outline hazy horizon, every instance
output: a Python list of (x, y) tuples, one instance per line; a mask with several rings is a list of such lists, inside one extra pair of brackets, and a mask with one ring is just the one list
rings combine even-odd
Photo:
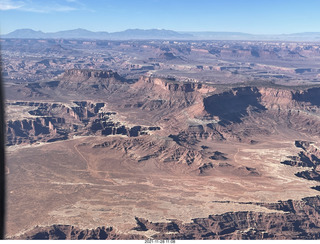
[(22, 30), (30, 30), (44, 32), (42, 33), (48, 34), (52, 33), (68, 31), (79, 30), (84, 30), (94, 32), (96, 33), (101, 32), (111, 33), (122, 32), (130, 30), (145, 30), (143, 31), (154, 30), (173, 31), (179, 33), (238, 33), (252, 35), (271, 35), (269, 36), (276, 35), (290, 35), (294, 34), (311, 33), (320, 33), (320, 31), (297, 32), (295, 33), (281, 33), (277, 34), (273, 33), (265, 34), (267, 33), (262, 33), (258, 34), (246, 32), (237, 31), (233, 31), (215, 30), (214, 31), (210, 30), (197, 31), (189, 30), (184, 31), (178, 30), (169, 29), (161, 28), (150, 28), (146, 29), (140, 28), (132, 28), (115, 31), (100, 30), (94, 31), (93, 30), (80, 27), (76, 28), (70, 29), (62, 29), (54, 31), (44, 31), (40, 29), (26, 28), (22, 28), (16, 29), (7, 33), (1, 33), (1, 35), (5, 35), (15, 31)]
[(96, 32), (98, 31), (115, 32), (131, 29), (163, 29), (181, 32), (200, 32), (204, 31), (213, 32), (239, 32), (257, 35), (275, 35), (308, 32), (319, 32), (320, 17), (318, 13), (320, 6), (320, 1), (312, 0), (299, 1), (295, 0), (285, 0), (281, 1), (271, 0), (263, 0), (259, 1), (249, 0), (244, 1), (234, 0), (219, 1), (211, 0), (137, 0), (133, 1), (125, 0), (112, 1), (66, 0), (50, 0), (45, 2), (38, 0), (0, 0), (1, 26), (0, 34), (6, 34), (18, 29), (32, 29), (37, 31), (52, 32), (81, 28)]

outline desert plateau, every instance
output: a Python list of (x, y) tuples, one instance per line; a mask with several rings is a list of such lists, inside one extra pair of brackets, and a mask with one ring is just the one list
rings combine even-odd
[(6, 125), (6, 174), (7, 188), (6, 239), (136, 239), (140, 240), (233, 239), (320, 239), (320, 45), (316, 42), (241, 40), (108, 40), (25, 38), (2, 38), (1, 43), (3, 84), (5, 91)]

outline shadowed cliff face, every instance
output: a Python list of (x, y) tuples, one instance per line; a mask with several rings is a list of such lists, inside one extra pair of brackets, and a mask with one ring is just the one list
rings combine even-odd
[(204, 99), (204, 105), (205, 109), (210, 115), (214, 116), (218, 116), (221, 120), (220, 124), (231, 122), (240, 123), (242, 118), (249, 115), (249, 111), (258, 112), (266, 110), (266, 108), (259, 102), (261, 95), (257, 88), (251, 87), (246, 87), (244, 88), (235, 88), (230, 91), (217, 94), (210, 96)]
[(299, 102), (306, 102), (312, 104), (310, 105), (320, 106), (320, 88), (312, 88), (305, 91), (303, 91), (297, 92), (293, 94), (293, 99)]

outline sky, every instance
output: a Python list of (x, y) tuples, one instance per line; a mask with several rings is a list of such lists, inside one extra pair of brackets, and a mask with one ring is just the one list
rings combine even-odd
[(0, 33), (5, 34), (17, 29), (28, 28), (45, 32), (51, 32), (81, 28), (93, 31), (101, 31), (114, 32), (129, 29), (165, 29), (179, 31), (214, 31), (241, 32), (255, 34), (284, 34), (304, 32), (320, 32), (320, 0), (0, 0)]

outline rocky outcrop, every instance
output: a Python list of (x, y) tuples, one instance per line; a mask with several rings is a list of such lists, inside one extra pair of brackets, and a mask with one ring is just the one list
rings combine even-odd
[(121, 80), (121, 78), (117, 73), (110, 70), (105, 71), (101, 70), (95, 70), (73, 69), (69, 69), (71, 70), (66, 70), (64, 74), (62, 75), (62, 79), (65, 80), (70, 79), (70, 81), (77, 80), (86, 80), (92, 78), (105, 78), (103, 79), (110, 78), (115, 78)]
[(65, 104), (32, 102), (13, 102), (7, 104), (13, 107), (29, 107), (29, 116), (23, 119), (9, 120), (7, 122), (7, 146), (22, 144), (32, 144), (36, 142), (51, 142), (71, 138), (75, 135), (100, 135), (104, 136), (113, 135), (125, 135), (131, 137), (135, 137), (148, 134), (152, 131), (160, 130), (160, 127), (156, 126), (127, 126), (125, 125), (114, 117), (117, 113), (106, 110), (105, 103), (101, 102), (95, 103), (84, 101), (74, 101), (74, 106), (70, 106)]
[(287, 165), (293, 166), (296, 167), (307, 167), (312, 169), (310, 170), (303, 171), (296, 173), (296, 177), (300, 177), (309, 180), (317, 181), (320, 182), (320, 150), (313, 142), (303, 141), (295, 141), (295, 146), (302, 149), (303, 150), (299, 152), (298, 156), (289, 156), (290, 160), (286, 160), (280, 163)]
[(173, 92), (181, 91), (184, 92), (193, 92), (197, 91), (201, 93), (205, 93), (216, 90), (214, 89), (216, 88), (201, 83), (181, 82), (176, 81), (174, 78), (168, 79), (150, 76), (141, 76), (139, 80), (134, 86), (136, 87), (140, 87), (144, 86), (148, 84), (152, 87), (157, 88), (161, 88), (161, 89)]
[(229, 163), (226, 154), (216, 151), (211, 151), (210, 149), (198, 150), (192, 149), (192, 147), (185, 145), (180, 145), (173, 141), (167, 139), (169, 138), (160, 139), (156, 139), (148, 137), (141, 137), (139, 138), (125, 138), (110, 140), (97, 144), (90, 145), (93, 149), (100, 153), (108, 153), (111, 151), (115, 151), (120, 154), (122, 158), (125, 158), (138, 166), (148, 165), (156, 163), (161, 169), (165, 169), (167, 173), (180, 174), (183, 172), (183, 174), (195, 176), (206, 176), (214, 174), (218, 171), (222, 170), (230, 175), (233, 175), (237, 177), (258, 177), (262, 174), (255, 168), (239, 165), (233, 165)]
[(144, 233), (150, 230), (155, 232), (150, 239), (163, 240), (206, 240), (210, 239), (221, 240), (280, 240), (311, 239), (315, 240), (320, 238), (320, 196), (315, 196), (296, 201), (291, 200), (274, 203), (241, 203), (244, 204), (257, 204), (278, 212), (268, 213), (246, 211), (238, 212), (230, 212), (219, 215), (210, 215), (205, 218), (195, 218), (189, 223), (184, 223), (178, 220), (170, 220), (167, 222), (152, 222), (142, 218), (136, 217), (136, 222), (137, 226), (132, 229), (142, 234), (121, 234), (112, 228), (99, 227), (95, 229), (80, 229), (76, 227), (63, 225), (57, 225), (46, 227), (37, 227), (30, 231), (14, 239), (96, 239), (148, 239)]
[(161, 223), (154, 223), (139, 219), (146, 227), (148, 231), (149, 229), (161, 232), (151, 237), (158, 239), (194, 239), (198, 240), (209, 239), (223, 239), (228, 240), (233, 239), (252, 240), (299, 239), (317, 239), (320, 237), (319, 232), (320, 228), (319, 215), (319, 207), (320, 199), (318, 195), (317, 197), (306, 198), (300, 201), (293, 201), (281, 202), (273, 204), (265, 204), (264, 206), (271, 209), (275, 208), (286, 211), (286, 213), (270, 213), (248, 212), (232, 212), (219, 215), (211, 215), (207, 218), (201, 218), (193, 219), (193, 223), (183, 224), (178, 221), (173, 221), (166, 226), (175, 226), (174, 233), (170, 234), (169, 229), (163, 228), (164, 232), (158, 227)]
[[(175, 142), (166, 140), (159, 140), (151, 139), (147, 140), (143, 138), (132, 138), (126, 139), (107, 141), (99, 144), (92, 145), (93, 148), (103, 148), (116, 150), (120, 152), (124, 152), (128, 156), (133, 159), (138, 163), (146, 162), (151, 159), (156, 159), (161, 162), (164, 166), (168, 165), (168, 171), (172, 170), (172, 166), (171, 168), (170, 165), (175, 164), (179, 169), (179, 165), (185, 171), (191, 172), (199, 166), (203, 160), (203, 155), (199, 152), (186, 147), (182, 147), (176, 144)], [(144, 155), (136, 154), (137, 150), (138, 152), (142, 151), (146, 153)]]
[(40, 117), (42, 118), (17, 120), (13, 121), (8, 121), (7, 126), (7, 146), (12, 145), (24, 143), (33, 143), (37, 141), (48, 140), (46, 141), (60, 140), (67, 139), (66, 134), (59, 130), (58, 134), (56, 125), (60, 124), (64, 124), (65, 120), (62, 118), (52, 118)]
[(180, 82), (172, 78), (162, 78), (150, 76), (141, 76), (138, 82), (132, 85), (132, 92), (141, 97), (140, 104), (136, 106), (146, 111), (147, 110), (152, 111), (158, 109), (165, 109), (169, 111), (173, 109), (183, 109), (191, 106), (196, 103), (201, 103), (202, 98), (202, 94), (204, 94), (215, 90), (215, 88), (201, 83), (187, 82)]
[(111, 227), (99, 227), (95, 229), (80, 229), (80, 228), (68, 225), (54, 225), (50, 227), (36, 227), (30, 232), (23, 235), (18, 238), (24, 240), (123, 240), (127, 239), (134, 240), (140, 240), (145, 239), (145, 236), (139, 235), (122, 234), (118, 233)]
[(223, 160), (221, 161), (227, 160), (226, 154), (218, 151), (215, 151), (213, 155), (209, 157), (211, 158), (209, 159), (216, 160)]
[(117, 73), (110, 70), (106, 71), (102, 70), (92, 70), (74, 69), (66, 70), (63, 74), (58, 77), (59, 83), (58, 87), (61, 89), (82, 92), (100, 92), (104, 90), (110, 91), (114, 91), (119, 89), (126, 84), (126, 80)]

